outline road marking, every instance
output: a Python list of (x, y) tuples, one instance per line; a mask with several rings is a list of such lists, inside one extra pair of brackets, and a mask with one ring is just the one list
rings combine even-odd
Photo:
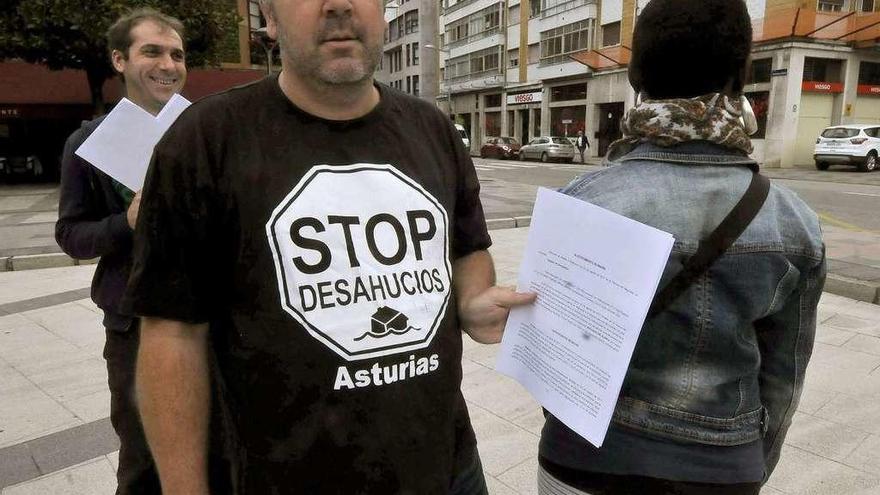
[(491, 166), (499, 167), (510, 168), (508, 167), (519, 168), (538, 168), (538, 165), (524, 165), (517, 163), (492, 162), (491, 162), (487, 163), (482, 163), (479, 165), (484, 165), (488, 167), (493, 167)]
[(843, 194), (873, 197), (880, 197), (880, 194), (865, 193), (849, 192), (843, 192)]
[(849, 223), (838, 219), (827, 213), (817, 212), (818, 216), (822, 223), (823, 223), (843, 228), (848, 230), (861, 232), (874, 233), (880, 233), (872, 230), (863, 228), (854, 224)]

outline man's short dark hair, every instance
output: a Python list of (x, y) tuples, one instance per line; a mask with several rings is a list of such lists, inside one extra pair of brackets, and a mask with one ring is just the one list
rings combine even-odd
[(129, 54), (128, 51), (133, 41), (131, 36), (131, 32), (136, 26), (145, 21), (151, 21), (155, 22), (161, 26), (172, 29), (184, 40), (184, 25), (179, 19), (169, 16), (151, 8), (146, 7), (132, 10), (115, 21), (110, 27), (107, 32), (107, 36), (108, 50), (111, 56), (114, 50), (118, 50), (122, 53), (124, 58), (128, 59)]
[(630, 82), (637, 91), (644, 91), (649, 97), (657, 99), (693, 97), (720, 91), (733, 79), (733, 92), (741, 92), (743, 85), (744, 70), (750, 54), (752, 42), (752, 30), (750, 16), (743, 0), (652, 0), (641, 13), (636, 24), (633, 39), (633, 52), (629, 76)]

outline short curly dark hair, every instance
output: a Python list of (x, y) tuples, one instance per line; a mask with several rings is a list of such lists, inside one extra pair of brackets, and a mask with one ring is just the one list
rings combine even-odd
[(752, 44), (752, 30), (750, 16), (743, 0), (651, 0), (639, 15), (634, 32), (629, 78), (633, 87), (655, 99), (693, 97), (723, 90), (729, 82), (733, 81), (733, 92), (741, 93)]

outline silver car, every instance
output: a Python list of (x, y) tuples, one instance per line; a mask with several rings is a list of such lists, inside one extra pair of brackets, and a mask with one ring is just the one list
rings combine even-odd
[(519, 159), (523, 161), (529, 159), (539, 159), (543, 162), (548, 162), (552, 160), (564, 161), (570, 163), (573, 161), (575, 154), (575, 148), (571, 141), (565, 137), (559, 137), (543, 136), (534, 138), (528, 144), (521, 147), (519, 154)]

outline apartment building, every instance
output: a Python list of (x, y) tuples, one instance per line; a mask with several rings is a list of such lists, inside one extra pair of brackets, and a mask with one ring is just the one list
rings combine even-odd
[[(524, 143), (539, 135), (575, 136), (582, 129), (594, 143), (590, 151), (595, 156), (604, 155), (611, 142), (620, 137), (619, 121), (636, 100), (627, 78), (633, 28), (638, 14), (650, 0), (443, 0), (440, 20), (441, 88), (437, 104), (468, 129), (474, 153), (488, 137), (511, 136)], [(828, 125), (852, 122), (874, 122), (880, 120), (880, 0), (746, 0), (755, 30), (754, 63), (746, 90), (762, 126), (755, 138), (755, 158), (770, 167), (787, 167), (812, 164), (812, 146), (820, 129)]]
[[(419, 22), (419, 0), (399, 0), (400, 3), (395, 2), (386, 7), (386, 20), (390, 17), (386, 31), (384, 51), (379, 68), (375, 79), (414, 96), (420, 96), (422, 75), (420, 61), (421, 51), (420, 47)], [(437, 45), (432, 45), (426, 49), (438, 50)]]

